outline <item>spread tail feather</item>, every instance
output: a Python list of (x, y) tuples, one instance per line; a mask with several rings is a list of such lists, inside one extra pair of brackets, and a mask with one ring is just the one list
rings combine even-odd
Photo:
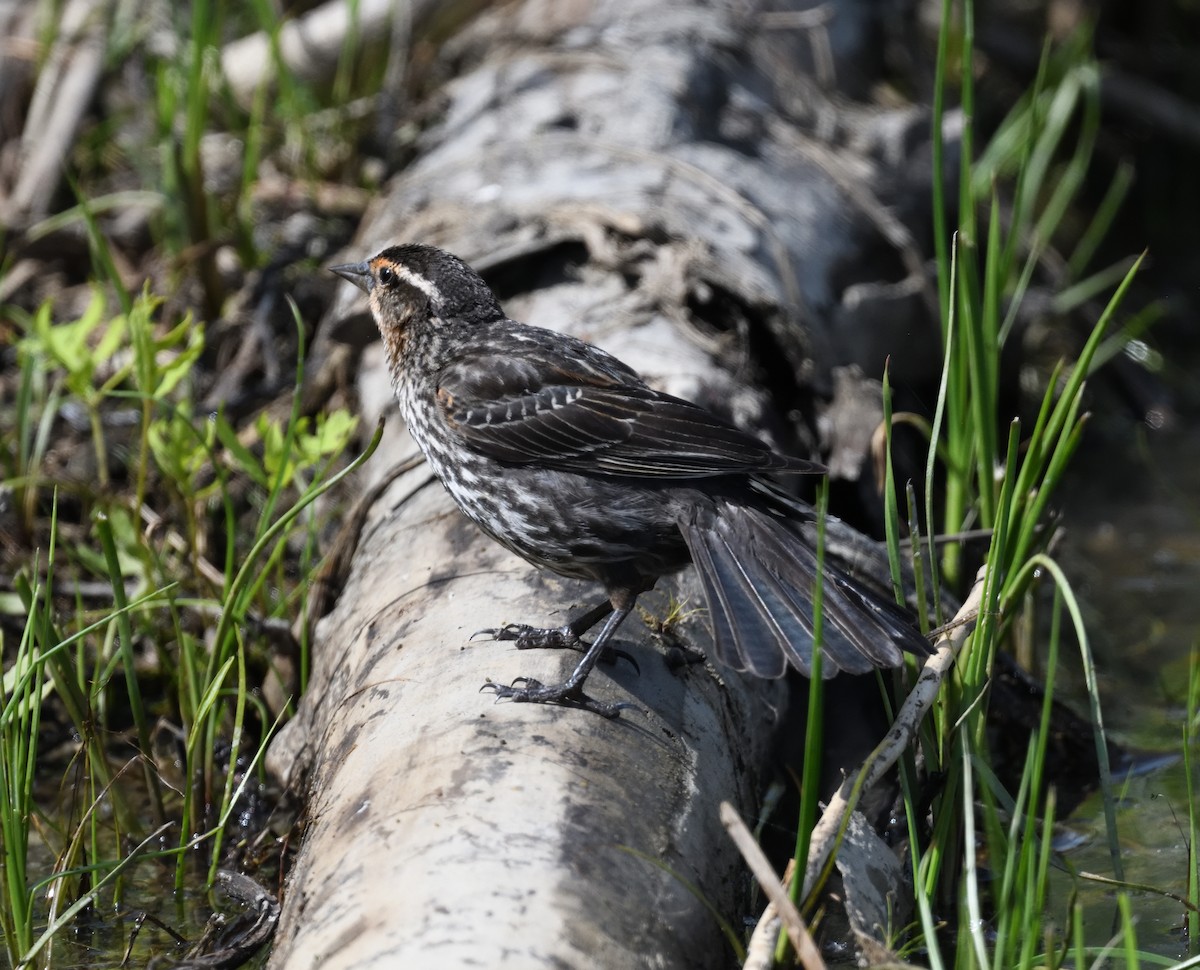
[[(764, 511), (740, 505), (723, 504), (692, 507), (680, 527), (701, 579), (712, 625), (717, 659), (730, 667), (766, 678), (780, 678), (789, 664), (807, 677), (812, 667), (813, 621), (812, 595), (817, 571), (816, 553), (794, 522)], [(831, 677), (840, 670), (855, 675), (902, 664), (901, 650), (926, 655), (930, 647), (905, 610), (856, 581), (827, 559), (824, 567), (823, 604), (823, 673)]]

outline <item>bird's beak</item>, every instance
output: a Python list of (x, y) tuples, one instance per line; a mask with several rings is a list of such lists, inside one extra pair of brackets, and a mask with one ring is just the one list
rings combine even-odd
[(338, 275), (357, 286), (365, 292), (370, 294), (374, 281), (369, 263), (365, 261), (355, 264), (343, 264), (330, 267), (330, 271)]

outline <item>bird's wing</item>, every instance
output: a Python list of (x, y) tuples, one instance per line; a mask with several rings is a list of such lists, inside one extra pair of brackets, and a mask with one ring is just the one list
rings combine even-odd
[(540, 464), (557, 469), (627, 477), (686, 478), (771, 470), (800, 472), (824, 470), (819, 465), (775, 453), (767, 444), (699, 406), (650, 389), (619, 361), (589, 347), (586, 354), (575, 354), (567, 361), (542, 353), (479, 355), (448, 364), (439, 376), (438, 401), (447, 422), (470, 448), (503, 462), (514, 464)]

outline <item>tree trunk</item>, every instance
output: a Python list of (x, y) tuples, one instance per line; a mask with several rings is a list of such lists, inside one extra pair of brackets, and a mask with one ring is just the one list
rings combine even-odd
[[(719, 967), (731, 960), (713, 909), (736, 926), (747, 904), (742, 866), (722, 830), (716, 806), (727, 799), (753, 820), (788, 700), (788, 682), (755, 681), (699, 664), (669, 669), (659, 638), (709, 643), (689, 570), (641, 600), (659, 622), (682, 600), (685, 615), (658, 638), (629, 621), (619, 646), (633, 658), (592, 674), (588, 693), (635, 706), (613, 721), (563, 708), (495, 702), (477, 691), (487, 678), (561, 680), (579, 658), (470, 638), (475, 631), (515, 620), (553, 627), (600, 600), (601, 590), (537, 572), (475, 531), (422, 466), (398, 479), (375, 504), (341, 599), (316, 630), (312, 686), (269, 754), (275, 771), (311, 792), (308, 829), (289, 885), (272, 968), (511, 966)], [(460, 74), (445, 86), (439, 123), (419, 139), (417, 158), (382, 193), (347, 258), (358, 261), (397, 241), (419, 241), (451, 249), (484, 273), (513, 318), (575, 333), (620, 356), (657, 387), (713, 406), (798, 454), (818, 445), (847, 477), (859, 474), (863, 439), (879, 418), (872, 405), (847, 422), (837, 396), (862, 394), (861, 380), (833, 379), (834, 367), (856, 365), (877, 374), (885, 353), (914, 380), (928, 372), (926, 293), (901, 208), (884, 209), (873, 188), (905, 179), (884, 163), (883, 133), (909, 130), (895, 118), (862, 115), (855, 152), (818, 143), (809, 131), (825, 101), (805, 71), (812, 39), (761, 15), (647, 0), (608, 4), (527, 1), (488, 11), (444, 52)], [(359, 368), (364, 419), (394, 408), (376, 349)], [(846, 3), (842, 33), (824, 30), (827, 69), (863, 61), (845, 32), (860, 4)], [(375, 476), (413, 449), (395, 421), (371, 465)], [(366, 311), (359, 294), (346, 286), (323, 329)], [(769, 379), (781, 393), (772, 401), (734, 376)], [(879, 253), (895, 279), (861, 259), (864, 247)]]

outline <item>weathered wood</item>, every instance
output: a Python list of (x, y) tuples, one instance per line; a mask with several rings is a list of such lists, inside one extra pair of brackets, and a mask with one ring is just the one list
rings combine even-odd
[(274, 39), (263, 30), (232, 41), (221, 50), (221, 67), (233, 95), (244, 104), (250, 104), (261, 85), (272, 83), (277, 70), (276, 56), (288, 72), (303, 81), (328, 83), (335, 74), (339, 60), (347, 50), (347, 37), (353, 32), (361, 39), (375, 40), (382, 36), (395, 36), (397, 27), (406, 32), (414, 20), (426, 17), (435, 5), (431, 0), (360, 0), (356, 5), (340, 0), (330, 0), (281, 25)]
[[(714, 919), (686, 886), (695, 884), (720, 911), (733, 912), (742, 887), (736, 855), (722, 837), (716, 807), (726, 797), (752, 811), (764, 778), (774, 724), (786, 701), (785, 684), (724, 678), (708, 664), (669, 670), (659, 647), (631, 620), (619, 645), (636, 660), (597, 670), (587, 686), (596, 695), (637, 705), (612, 722), (584, 712), (495, 702), (477, 690), (488, 676), (505, 682), (522, 673), (551, 681), (565, 675), (577, 658), (470, 638), (479, 627), (520, 620), (553, 625), (596, 600), (596, 589), (541, 574), (476, 533), (422, 466), (397, 481), (376, 506), (338, 606), (317, 628), (317, 667), (301, 713), (271, 750), (272, 765), (280, 772), (308, 771), (314, 796), (301, 860), (293, 873), (273, 967), (532, 965), (638, 965), (653, 954), (667, 966), (719, 966), (728, 956)], [(391, 434), (373, 461), (378, 470), (412, 450), (406, 434)], [(703, 625), (692, 615), (676, 629), (703, 646)], [(665, 593), (643, 597), (647, 609), (662, 617), (669, 608)]]
[(16, 166), (17, 172), (10, 194), (6, 197), (0, 194), (0, 223), (23, 226), (46, 216), (51, 199), (61, 182), (64, 165), (81, 123), (93, 100), (102, 73), (110, 4), (104, 0), (72, 0), (63, 10), (46, 64), (40, 70), (23, 129)]
[[(556, 626), (597, 599), (598, 591), (538, 573), (478, 534), (421, 468), (396, 481), (376, 507), (340, 603), (317, 629), (312, 689), (270, 754), (273, 766), (313, 792), (305, 843), (288, 890), (272, 967), (724, 966), (730, 955), (703, 900), (735, 920), (744, 880), (735, 851), (722, 834), (716, 806), (725, 798), (751, 819), (787, 697), (786, 684), (751, 681), (698, 664), (674, 673), (636, 622), (623, 627), (621, 647), (637, 659), (593, 674), (588, 691), (642, 708), (611, 722), (582, 712), (493, 702), (477, 692), (485, 677), (559, 679), (577, 659), (469, 639), (475, 630), (515, 620)], [(882, 230), (863, 207), (884, 164), (838, 150), (797, 152), (797, 140), (812, 140), (783, 114), (778, 33), (729, 9), (645, 2), (549, 4), (532, 1), (493, 10), (455, 42), (453, 56), (464, 72), (446, 86), (440, 123), (423, 137), (416, 160), (381, 193), (347, 259), (359, 260), (396, 241), (423, 241), (457, 252), (484, 273), (516, 319), (570, 331), (614, 351), (663, 389), (715, 406), (797, 453), (814, 442), (818, 423), (793, 422), (732, 374), (756, 374), (751, 342), (767, 349), (794, 402), (809, 402), (831, 390), (833, 365), (857, 363), (877, 374), (882, 359), (860, 359), (854, 328), (871, 328), (870, 355), (888, 348), (920, 370), (920, 301), (904, 290), (895, 319), (879, 310), (893, 294), (881, 289), (871, 313), (855, 317), (844, 270)], [(365, 420), (393, 407), (377, 353), (368, 353), (361, 368)], [(324, 331), (366, 311), (359, 294), (346, 286)], [(400, 435), (375, 458), (377, 471), (412, 448)], [(693, 615), (678, 627), (689, 642), (705, 646), (704, 623)], [(662, 588), (688, 596), (688, 573)], [(644, 599), (659, 617), (669, 609), (662, 596)]]

